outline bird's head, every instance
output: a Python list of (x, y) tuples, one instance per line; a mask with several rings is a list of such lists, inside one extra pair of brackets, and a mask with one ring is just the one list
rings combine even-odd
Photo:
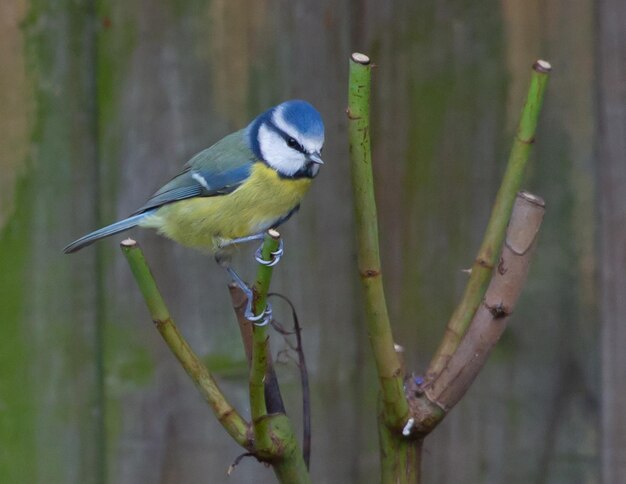
[(319, 112), (308, 102), (300, 100), (291, 100), (282, 103), (270, 109), (258, 117), (251, 123), (249, 131), (251, 145), (255, 155), (277, 171), (283, 177), (307, 177), (312, 178), (316, 176), (323, 161), (321, 157), (321, 152), (324, 142), (324, 126)]

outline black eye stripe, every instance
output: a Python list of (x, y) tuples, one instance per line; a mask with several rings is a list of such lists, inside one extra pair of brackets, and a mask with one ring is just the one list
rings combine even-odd
[[(273, 131), (279, 135), (285, 142), (288, 146), (306, 155), (306, 153), (302, 145), (299, 143), (292, 137), (279, 128), (271, 121), (267, 121), (266, 125)], [(295, 144), (291, 143), (292, 139)]]

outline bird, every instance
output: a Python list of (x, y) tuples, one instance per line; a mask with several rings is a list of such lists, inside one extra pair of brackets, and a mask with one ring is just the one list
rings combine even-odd
[[(128, 217), (87, 234), (66, 246), (63, 252), (73, 253), (97, 241), (137, 226), (156, 229), (158, 233), (183, 245), (215, 254), (216, 260), (227, 269), (235, 281), (247, 293), (250, 305), (251, 292), (229, 265), (231, 249), (242, 242), (261, 240), (268, 229), (275, 228), (289, 219), (299, 208), (301, 201), (323, 164), (321, 154), (325, 139), (324, 123), (319, 112), (307, 101), (295, 99), (283, 102), (261, 113), (244, 128), (228, 135), (189, 159), (181, 172), (153, 194), (146, 203)], [(275, 254), (275, 263), (282, 254), (282, 246)]]

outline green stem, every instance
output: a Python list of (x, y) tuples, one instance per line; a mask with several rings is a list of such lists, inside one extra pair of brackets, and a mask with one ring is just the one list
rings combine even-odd
[(379, 432), (381, 471), (381, 484), (418, 484), (421, 480), (421, 464), (423, 440), (414, 438), (409, 439), (405, 438), (399, 433), (393, 433), (379, 416), (378, 428)]
[[(267, 374), (269, 353), (267, 331), (268, 325), (253, 325), (252, 358), (249, 382), (250, 399), (252, 422), (255, 438), (255, 445), (258, 455), (270, 462), (279, 481), (286, 484), (310, 483), (310, 477), (290, 421), (284, 414), (276, 414), (268, 415), (265, 397), (265, 379)], [(254, 296), (253, 311), (255, 315), (263, 314), (267, 305), (267, 296), (273, 272), (273, 266), (259, 264), (256, 280), (253, 289)], [(272, 253), (276, 251), (280, 244), (280, 235), (277, 231), (270, 229), (266, 235), (261, 252), (262, 259), (270, 262), (273, 258)]]
[[(253, 311), (257, 315), (264, 311), (267, 305), (267, 297), (273, 272), (273, 267), (267, 265), (259, 264), (255, 283), (253, 287), (254, 294)], [(273, 253), (280, 247), (280, 234), (276, 230), (270, 229), (266, 234), (262, 248), (261, 255), (263, 259), (269, 261), (273, 260)]]
[(403, 373), (399, 359), (395, 349), (384, 292), (379, 252), (378, 229), (377, 215), (374, 194), (369, 128), (371, 66), (369, 58), (362, 54), (354, 53), (350, 61), (348, 115), (353, 194), (356, 222), (358, 261), (358, 266), (364, 291), (368, 332), (376, 363), (384, 405), (384, 413), (387, 424), (395, 428), (402, 428), (408, 417), (409, 410), (403, 387)]
[[(267, 369), (268, 355), (267, 348), (268, 342), (267, 329), (268, 325), (253, 325), (252, 360), (249, 382), (251, 413), (253, 424), (259, 419), (267, 414), (267, 409), (264, 390), (264, 382)], [(263, 314), (267, 305), (267, 296), (274, 267), (259, 264), (256, 281), (253, 288), (254, 299), (252, 307), (255, 315)], [(261, 253), (264, 260), (273, 260), (272, 252), (276, 251), (280, 243), (280, 235), (271, 229), (265, 237)], [(260, 436), (256, 434), (255, 426), (255, 436), (258, 442)]]
[(134, 240), (128, 239), (122, 242), (121, 247), (150, 312), (152, 318), (161, 336), (194, 382), (202, 395), (212, 408), (220, 423), (239, 445), (247, 449), (251, 449), (251, 444), (248, 433), (248, 424), (227, 401), (210, 372), (206, 368), (179, 332), (169, 313), (140, 247)]
[(286, 484), (306, 484), (310, 483), (310, 476), (298, 445), (297, 440), (289, 419), (285, 414), (273, 414), (261, 418), (257, 422), (257, 427), (260, 432), (272, 436), (269, 442), (269, 446), (259, 453), (259, 456), (271, 464), (279, 482)]
[[(250, 395), (251, 415), (253, 423), (260, 418), (267, 415), (267, 411), (264, 388), (264, 379), (267, 367), (267, 344), (268, 340), (267, 331), (267, 326), (255, 327), (253, 331), (253, 356), (249, 379), (249, 389)], [(258, 434), (255, 438), (259, 439)]]
[[(271, 464), (280, 482), (286, 484), (310, 484), (310, 478), (289, 419), (283, 414), (267, 415), (264, 391), (264, 379), (268, 362), (267, 341), (267, 326), (255, 326), (253, 333), (253, 346), (252, 365), (250, 375), (250, 391), (251, 411), (253, 418), (254, 442), (250, 439), (249, 426), (229, 403), (219, 389), (214, 379), (179, 332), (164, 302), (141, 250), (135, 241), (128, 239), (121, 243), (122, 250), (125, 255), (157, 328), (165, 341), (194, 382), (211, 407), (225, 429), (241, 446), (252, 452), (259, 458)], [(267, 302), (267, 294), (272, 274), (272, 267), (260, 265), (254, 290), (253, 312), (260, 315), (265, 309)], [(272, 252), (278, 248), (280, 237), (278, 232), (270, 230), (264, 242), (262, 255), (265, 260), (272, 260)]]
[(521, 185), (532, 145), (535, 139), (535, 132), (551, 67), (546, 61), (540, 60), (534, 63), (527, 99), (523, 108), (518, 128), (510, 154), (506, 170), (498, 192), (480, 249), (471, 270), (471, 274), (461, 301), (455, 310), (448, 323), (444, 337), (431, 362), (427, 374), (430, 380), (435, 378), (445, 367), (458, 346), (483, 298), (499, 256), (514, 202)]
[(273, 463), (273, 468), (277, 478), (280, 483), (291, 484), (307, 484), (311, 482), (310, 476), (306, 467), (304, 460), (300, 457), (296, 455), (293, 455), (288, 458), (284, 458), (277, 462)]

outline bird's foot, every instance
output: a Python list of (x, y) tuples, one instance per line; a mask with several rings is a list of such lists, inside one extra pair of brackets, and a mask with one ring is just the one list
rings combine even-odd
[(263, 259), (262, 252), (263, 244), (259, 247), (255, 253), (255, 260), (259, 263), (268, 267), (272, 267), (276, 265), (280, 260), (284, 252), (284, 244), (283, 239), (280, 239), (279, 246), (276, 251), (270, 253), (271, 257), (269, 260)]
[(272, 320), (272, 309), (271, 304), (267, 301), (265, 310), (256, 316), (253, 311), (252, 305), (254, 298), (253, 292), (250, 288), (231, 267), (226, 267), (226, 269), (237, 286), (243, 291), (247, 298), (246, 309), (245, 307), (244, 314), (245, 318), (257, 326), (265, 326)]
[(251, 304), (249, 299), (246, 309), (245, 316), (247, 320), (251, 322), (256, 326), (260, 327), (265, 326), (271, 322), (273, 316), (272, 312), (272, 308), (271, 304), (267, 301), (264, 311), (257, 315), (252, 312)]

